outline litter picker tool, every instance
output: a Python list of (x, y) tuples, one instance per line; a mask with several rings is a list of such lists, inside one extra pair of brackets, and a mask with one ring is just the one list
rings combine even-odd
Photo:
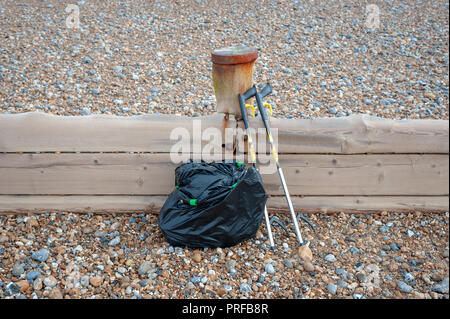
[[(251, 135), (248, 118), (245, 101), (257, 94), (256, 88), (254, 86), (243, 94), (239, 94), (238, 97), (241, 111), (244, 124), (246, 131), (247, 138), (248, 144), (248, 148), (252, 161), (253, 165), (257, 170), (256, 155)], [(275, 246), (271, 229), (271, 226), (267, 210), (267, 206), (264, 207), (264, 212), (267, 229), (269, 240), (270, 246), (272, 249), (276, 247)], [(254, 109), (252, 105), (253, 111), (254, 115)]]
[(294, 211), (287, 186), (282, 169), (280, 165), (277, 151), (274, 144), (270, 129), (268, 122), (267, 116), (264, 105), (262, 101), (263, 98), (272, 92), (271, 84), (267, 83), (260, 93), (258, 93), (255, 86), (253, 86), (254, 90), (256, 91), (255, 96), (258, 106), (259, 111), (265, 127), (267, 135), (267, 138), (269, 142), (271, 151), (273, 155), (281, 182), (286, 198), (287, 202), (291, 215), (298, 241), (300, 246), (304, 246), (304, 242), (300, 232), (298, 224), (297, 217)]

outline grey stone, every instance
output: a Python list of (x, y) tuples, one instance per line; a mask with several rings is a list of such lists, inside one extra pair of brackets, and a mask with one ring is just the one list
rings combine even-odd
[(398, 286), (402, 292), (406, 293), (410, 293), (413, 289), (413, 288), (404, 282), (403, 281), (399, 281), (401, 282), (398, 282)]
[(289, 269), (293, 268), (293, 264), (291, 260), (287, 258), (285, 259), (284, 260), (284, 265)]
[(80, 114), (81, 113), (83, 115), (89, 115), (91, 114), (91, 110), (89, 108), (85, 107), (81, 110)]
[(155, 270), (155, 264), (149, 261), (144, 261), (140, 266), (138, 269), (138, 273), (141, 275), (144, 275)]
[(101, 238), (102, 237), (106, 236), (107, 234), (105, 231), (101, 230), (97, 230), (96, 232), (95, 230), (94, 236), (97, 237)]
[(123, 68), (120, 66), (115, 66), (112, 68), (114, 72), (118, 73), (122, 73), (123, 72)]
[(11, 296), (15, 294), (19, 293), (20, 289), (20, 288), (17, 284), (10, 282), (11, 283), (7, 284), (4, 290), (6, 296)]
[(126, 289), (125, 293), (128, 295), (131, 295), (132, 293), (132, 287), (130, 286), (129, 285)]
[(12, 274), (16, 277), (20, 277), (24, 272), (25, 271), (23, 265), (21, 264), (18, 264), (14, 265), (14, 266), (12, 270)]
[(433, 274), (432, 272), (431, 278), (433, 281), (438, 282), (443, 280), (443, 278), (439, 273), (435, 272)]
[(357, 248), (353, 246), (351, 246), (350, 249), (351, 254), (354, 255), (360, 254), (360, 250)]
[(411, 273), (405, 273), (404, 276), (404, 281), (407, 283), (413, 282), (415, 278), (413, 274)]
[(436, 285), (431, 288), (432, 291), (435, 292), (443, 294), (449, 294), (449, 277), (445, 277), (442, 281), (441, 283)]
[(336, 262), (337, 259), (336, 258), (333, 254), (329, 254), (325, 256), (325, 260), (332, 263)]
[(81, 277), (80, 282), (81, 286), (85, 288), (87, 288), (88, 287), (90, 283), (89, 282), (90, 278), (89, 275), (85, 275)]
[(343, 289), (347, 287), (348, 286), (347, 282), (343, 281), (344, 280), (339, 279), (336, 284), (338, 287)]
[(195, 285), (190, 281), (188, 282), (187, 283), (185, 287), (186, 287), (186, 289), (190, 290), (195, 288)]
[(272, 275), (275, 273), (275, 270), (272, 264), (271, 263), (267, 263), (265, 267), (265, 272)]
[(45, 278), (44, 278), (43, 282), (46, 287), (52, 288), (56, 286), (58, 282), (57, 281), (53, 276), (49, 276)]
[(391, 250), (396, 251), (398, 251), (400, 249), (396, 243), (391, 243), (390, 246)]
[(35, 271), (31, 271), (26, 274), (26, 279), (29, 281), (33, 281), (42, 274), (41, 273), (39, 270), (33, 270)]
[(32, 254), (32, 259), (33, 259), (40, 262), (44, 262), (48, 259), (49, 255), (49, 253), (47, 249), (44, 248), (40, 250), (33, 253)]
[(246, 283), (242, 283), (240, 286), (240, 292), (243, 293), (248, 293), (252, 292), (252, 290), (250, 286)]
[(356, 274), (356, 276), (359, 282), (361, 283), (365, 283), (367, 280), (367, 278), (365, 274), (359, 272), (359, 273)]
[(335, 295), (337, 291), (337, 286), (335, 284), (331, 283), (330, 282), (327, 286), (327, 288), (328, 292), (332, 294), (333, 295)]
[(236, 261), (231, 259), (232, 260), (227, 260), (225, 264), (226, 270), (229, 272), (235, 272), (235, 269)]
[(109, 241), (108, 245), (113, 247), (119, 244), (120, 242), (120, 236), (118, 236), (116, 237), (110, 241)]

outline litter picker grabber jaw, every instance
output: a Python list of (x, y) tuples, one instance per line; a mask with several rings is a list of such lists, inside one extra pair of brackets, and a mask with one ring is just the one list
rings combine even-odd
[[(251, 135), (248, 118), (245, 101), (257, 94), (256, 88), (254, 86), (243, 94), (239, 94), (238, 96), (242, 117), (243, 119), (247, 137), (249, 153), (250, 153), (252, 160), (253, 165), (257, 170), (256, 155)], [(271, 222), (270, 224), (267, 208), (265, 205), (264, 210), (265, 219), (269, 240), (270, 248), (275, 250), (275, 246), (271, 229)], [(254, 115), (254, 109), (252, 106), (253, 110)]]
[[(278, 154), (274, 144), (270, 129), (267, 118), (267, 116), (262, 99), (266, 96), (272, 92), (271, 84), (267, 83), (261, 91), (261, 94), (256, 91), (255, 96), (258, 106), (259, 112), (264, 124), (266, 131), (267, 138), (269, 142), (271, 151), (275, 161), (277, 169), (281, 182), (286, 198), (287, 202), (291, 215), (298, 241), (300, 246), (302, 246), (305, 244), (299, 229), (297, 218), (291, 200), (283, 172), (278, 159)], [(256, 90), (256, 87), (252, 87)]]

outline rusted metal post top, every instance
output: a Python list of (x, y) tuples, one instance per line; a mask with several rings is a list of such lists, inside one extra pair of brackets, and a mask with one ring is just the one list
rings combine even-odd
[(238, 97), (239, 93), (244, 93), (253, 86), (253, 69), (254, 63), (258, 56), (257, 48), (251, 47), (236, 46), (238, 47), (229, 47), (218, 49), (212, 52), (211, 57), (213, 64), (212, 72), (213, 82), (217, 103), (217, 111), (220, 113), (240, 115), (241, 111), (239, 106)]
[(256, 60), (258, 56), (258, 52), (256, 48), (239, 46), (240, 47), (229, 47), (218, 49), (212, 52), (211, 57), (212, 55), (212, 61), (214, 64), (229, 65), (248, 63)]

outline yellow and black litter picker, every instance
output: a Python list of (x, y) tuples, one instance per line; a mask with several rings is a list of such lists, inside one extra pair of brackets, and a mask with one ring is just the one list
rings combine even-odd
[[(257, 170), (256, 154), (251, 136), (245, 101), (257, 94), (256, 88), (252, 86), (252, 88), (243, 94), (239, 94), (238, 97), (241, 111), (246, 131), (249, 152), (250, 154), (253, 165)], [(268, 213), (266, 205), (264, 208), (264, 213), (269, 240), (271, 250), (275, 248), (275, 246), (272, 234)], [(252, 105), (253, 111), (254, 113), (254, 109)]]
[(304, 245), (303, 239), (299, 229), (297, 217), (294, 211), (293, 207), (287, 186), (282, 169), (279, 162), (277, 150), (276, 150), (268, 122), (267, 116), (262, 99), (264, 97), (272, 92), (272, 88), (268, 82), (265, 87), (261, 91), (261, 93), (258, 93), (255, 86), (252, 87), (255, 89), (255, 96), (260, 114), (265, 126), (267, 138), (269, 142), (271, 151), (273, 155), (281, 182), (286, 198), (287, 202), (291, 215), (295, 230), (298, 240), (300, 246)]

